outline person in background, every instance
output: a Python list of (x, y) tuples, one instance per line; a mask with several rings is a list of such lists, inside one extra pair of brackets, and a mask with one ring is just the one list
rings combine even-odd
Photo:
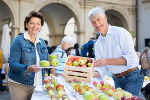
[(50, 54), (54, 52), (57, 46), (52, 46), (51, 49)]
[(74, 56), (81, 56), (80, 52), (81, 54), (81, 50), (79, 48), (79, 44), (77, 43), (74, 44), (74, 48), (75, 49), (71, 50), (71, 55)]
[(128, 31), (123, 28), (115, 26), (112, 26), (108, 24), (106, 14), (105, 16), (105, 11), (101, 8), (100, 7), (96, 7), (96, 8), (91, 9), (88, 16), (91, 23), (95, 29), (99, 32), (100, 32), (100, 35), (94, 46), (95, 54), (95, 59), (96, 59), (93, 64), (93, 66), (95, 70), (94, 75), (93, 77), (102, 78), (110, 72), (114, 75), (112, 76), (115, 84), (115, 88), (117, 88), (119, 87), (126, 91), (127, 91), (135, 95), (139, 96), (140, 90), (141, 89), (143, 84), (144, 78), (141, 74), (140, 76), (140, 70), (138, 69), (139, 61), (139, 60), (136, 53), (134, 49), (134, 45), (133, 40), (131, 35)]
[(90, 38), (89, 42), (84, 44), (81, 48), (81, 56), (86, 57), (94, 58), (95, 56), (94, 49), (94, 45), (96, 41), (100, 35), (100, 32), (97, 32), (96, 36), (96, 40), (95, 38)]
[(73, 40), (71, 36), (65, 36), (62, 40), (60, 45), (58, 46), (57, 47), (53, 53), (51, 54), (57, 54), (58, 56), (59, 61), (60, 63), (58, 67), (55, 68), (57, 69), (53, 68), (52, 69), (52, 74), (55, 75), (63, 75), (64, 71), (64, 66), (63, 66), (65, 63), (67, 59), (67, 54), (65, 50), (66, 50), (72, 46), (73, 42)]
[(4, 89), (3, 90), (2, 80), (1, 73), (3, 65), (3, 56), (1, 48), (0, 50), (0, 95), (2, 93)]
[(48, 45), (48, 41), (46, 40), (44, 40), (47, 46), (48, 52), (50, 56), (51, 53), (51, 49)]
[(11, 98), (11, 100), (31, 100), (32, 94), (36, 86), (41, 86), (44, 82), (45, 70), (43, 69), (38, 68), (40, 65), (40, 61), (43, 60), (48, 60), (48, 52), (47, 47), (43, 39), (39, 38), (39, 36), (38, 35), (44, 23), (44, 21), (43, 17), (40, 13), (33, 11), (32, 11), (25, 17), (24, 26), (25, 32), (14, 39), (13, 43), (11, 44), (10, 51), (10, 57), (9, 64), (10, 70), (8, 76), (8, 80), (9, 90)]
[(150, 70), (150, 64), (148, 60), (148, 53), (149, 47), (145, 47), (144, 50), (144, 52), (142, 52), (140, 57), (141, 69), (141, 75), (148, 76), (150, 75), (149, 68)]
[(89, 45), (96, 43), (95, 42), (94, 38), (90, 38), (90, 40), (82, 46), (81, 47), (81, 56), (85, 57), (89, 57), (89, 51), (88, 53), (89, 47)]
[(71, 51), (73, 51), (71, 49), (73, 48), (69, 48), (66, 50), (67, 56), (71, 55)]

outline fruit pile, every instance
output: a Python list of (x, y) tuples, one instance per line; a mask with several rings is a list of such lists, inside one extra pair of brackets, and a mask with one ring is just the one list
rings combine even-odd
[(66, 64), (66, 65), (71, 66), (81, 67), (85, 68), (90, 67), (92, 66), (93, 60), (92, 58), (81, 57), (77, 56), (69, 56), (67, 61)]
[(81, 95), (83, 95), (84, 99), (87, 100), (111, 100), (109, 99), (113, 100), (111, 99), (116, 100), (143, 100), (137, 96), (133, 96), (132, 94), (128, 92), (123, 90), (124, 89), (119, 88), (115, 89), (113, 85), (112, 87), (109, 83), (104, 83), (104, 81), (101, 81), (100, 83), (96, 81), (93, 82), (93, 86), (94, 86), (96, 87), (92, 87), (85, 83), (80, 83), (76, 81), (70, 81), (72, 80), (68, 81), (72, 87), (73, 87), (75, 91), (79, 93)]
[(94, 70), (92, 66), (93, 60), (93, 58), (82, 57), (76, 56), (69, 56), (65, 64), (64, 71), (64, 77), (66, 81), (71, 80), (73, 81), (75, 79), (80, 82), (85, 82), (90, 83), (93, 77), (93, 70)]
[(51, 64), (53, 67), (57, 67), (59, 64), (58, 55), (56, 54), (52, 54), (50, 55), (49, 56), (49, 61), (45, 60), (41, 60), (40, 62), (40, 66), (43, 67), (49, 67)]
[(51, 97), (51, 100), (56, 99), (54, 100), (59, 100), (59, 98), (62, 98), (62, 100), (71, 100), (69, 98), (65, 93), (64, 85), (58, 83), (56, 78), (54, 78), (56, 77), (51, 74), (50, 77), (47, 75), (45, 77), (44, 84), (45, 82), (45, 87), (49, 96)]
[(100, 93), (99, 91), (95, 91), (93, 87), (89, 86), (88, 84), (78, 83), (73, 81), (69, 81), (69, 82), (71, 85), (75, 90), (77, 92), (81, 95), (83, 95), (84, 99), (87, 100), (109, 100), (109, 96), (104, 94), (105, 93)]
[[(96, 88), (97, 87), (98, 90), (100, 90), (107, 95), (111, 97), (114, 96), (112, 97), (116, 100), (143, 100), (137, 96), (133, 96), (132, 94), (128, 92), (123, 90), (124, 89), (119, 88), (115, 89), (113, 85), (112, 87), (109, 83), (104, 83), (104, 81), (102, 81), (99, 83), (95, 81), (94, 80), (93, 84)], [(102, 100), (104, 99), (99, 99)]]
[(60, 65), (59, 64), (58, 55), (56, 54), (50, 54), (49, 57), (49, 61), (50, 61), (52, 66), (56, 67)]

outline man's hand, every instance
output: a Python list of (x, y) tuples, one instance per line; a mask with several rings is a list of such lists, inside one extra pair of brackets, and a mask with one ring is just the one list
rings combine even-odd
[(102, 58), (101, 59), (95, 60), (93, 64), (93, 67), (98, 67), (102, 66), (107, 65), (107, 60)]
[(28, 73), (31, 72), (35, 72), (36, 73), (42, 69), (36, 67), (39, 67), (36, 65), (31, 65), (29, 66), (28, 67), (26, 72)]
[(100, 77), (100, 73), (98, 72), (94, 72), (93, 78)]

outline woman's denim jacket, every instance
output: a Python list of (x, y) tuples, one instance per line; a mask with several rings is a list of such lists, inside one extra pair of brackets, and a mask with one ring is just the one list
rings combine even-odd
[[(30, 40), (26, 40), (24, 37), (24, 34), (22, 34), (15, 38), (15, 39), (12, 44), (10, 48), (10, 57), (9, 64), (10, 70), (8, 76), (11, 79), (15, 81), (25, 85), (29, 85), (33, 86), (34, 82), (35, 73), (33, 72), (31, 72), (27, 74), (26, 71), (28, 66), (31, 65), (35, 65), (36, 63), (36, 51), (35, 46)], [(48, 60), (48, 52), (47, 47), (44, 41), (45, 40), (40, 39), (40, 40), (41, 41), (36, 44), (37, 46), (37, 50), (41, 61), (42, 60)], [(42, 80), (44, 80), (44, 76), (45, 72), (42, 68)]]

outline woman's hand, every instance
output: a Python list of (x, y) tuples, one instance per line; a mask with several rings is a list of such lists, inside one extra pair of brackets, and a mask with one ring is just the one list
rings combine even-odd
[(107, 65), (107, 60), (102, 58), (101, 59), (95, 60), (93, 64), (93, 67), (98, 67), (102, 66)]
[(39, 67), (36, 65), (31, 65), (30, 66), (29, 65), (27, 69), (27, 73), (30, 72), (35, 72), (36, 73), (42, 69), (36, 67)]

